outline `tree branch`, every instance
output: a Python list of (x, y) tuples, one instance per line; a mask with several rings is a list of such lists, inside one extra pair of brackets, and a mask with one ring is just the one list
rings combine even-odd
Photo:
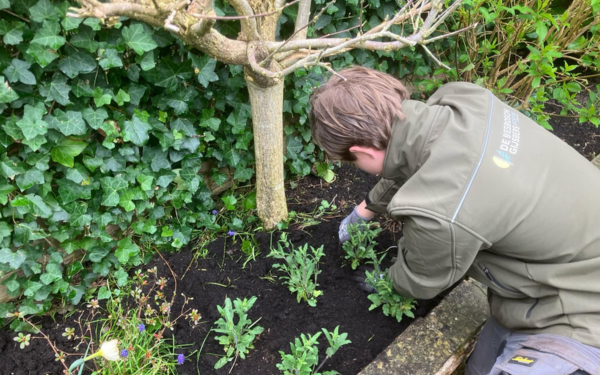
[(271, 12), (258, 14), (238, 16), (213, 16), (195, 13), (189, 13), (194, 17), (202, 19), (221, 20), (229, 21), (230, 20), (240, 20), (252, 18), (260, 18), (275, 14), (282, 11), (284, 9), (299, 2), (300, 0), (295, 0), (291, 2), (282, 6)]
[(306, 39), (307, 35), (307, 27), (309, 20), (311, 9), (311, 4), (312, 0), (301, 0), (298, 9), (298, 11), (295, 23), (295, 36), (293, 36), (289, 39)]
[(240, 19), (241, 27), (243, 36), (246, 41), (253, 40), (260, 40), (260, 38), (256, 21), (254, 17), (254, 12), (251, 7), (247, 0), (229, 0), (230, 5), (234, 8), (238, 15), (244, 17)]

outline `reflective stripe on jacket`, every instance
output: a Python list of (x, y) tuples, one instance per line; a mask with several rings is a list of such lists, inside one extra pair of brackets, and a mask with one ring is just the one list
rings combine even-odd
[(403, 223), (403, 237), (399, 244), (398, 261), (389, 269), (396, 288), (401, 294), (418, 298), (431, 298), (467, 274), (488, 286), (491, 314), (508, 329), (529, 333), (553, 333), (569, 337), (589, 345), (600, 347), (600, 171), (564, 142), (481, 87), (466, 83), (452, 83), (442, 87), (425, 103), (408, 100), (402, 103), (407, 120), (395, 122), (387, 150), (381, 180), (368, 195), (367, 208), (376, 212), (387, 212)]

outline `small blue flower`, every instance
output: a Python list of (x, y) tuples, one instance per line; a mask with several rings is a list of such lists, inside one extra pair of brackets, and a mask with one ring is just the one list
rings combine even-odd
[(227, 233), (229, 236), (233, 236), (237, 234), (235, 231), (231, 230), (230, 229)]
[(138, 328), (140, 333), (144, 331), (145, 331), (145, 325), (143, 324), (139, 324)]
[(216, 210), (212, 210), (212, 214), (215, 215), (217, 215), (218, 211)]
[(179, 353), (177, 357), (177, 363), (178, 365), (182, 365), (184, 362), (185, 358), (183, 354)]
[(128, 351), (127, 349), (123, 349), (120, 354), (122, 354), (120, 355), (124, 358), (128, 356)]

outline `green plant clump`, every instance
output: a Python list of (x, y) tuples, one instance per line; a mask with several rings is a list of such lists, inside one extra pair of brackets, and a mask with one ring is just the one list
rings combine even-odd
[(379, 267), (372, 271), (365, 271), (365, 282), (377, 292), (369, 294), (367, 298), (373, 303), (369, 308), (370, 311), (382, 306), (382, 310), (385, 316), (390, 316), (396, 318), (399, 323), (402, 319), (404, 315), (414, 319), (413, 310), (417, 302), (413, 299), (402, 296), (395, 291), (392, 280), (391, 280), (387, 271), (382, 272), (378, 271)]
[[(229, 362), (234, 361), (233, 366), (238, 357), (244, 359), (249, 350), (254, 348), (253, 343), (256, 337), (264, 331), (264, 327), (255, 326), (260, 319), (253, 322), (248, 318), (247, 313), (257, 300), (257, 297), (251, 297), (250, 299), (244, 298), (244, 300), (237, 299), (232, 303), (230, 299), (226, 297), (224, 307), (216, 306), (222, 318), (215, 322), (216, 328), (213, 328), (214, 331), (223, 335), (215, 337), (224, 348), (226, 354), (215, 364), (214, 368), (219, 369)], [(236, 314), (238, 318), (237, 323), (233, 322)]]
[(381, 231), (381, 228), (376, 227), (378, 223), (367, 223), (365, 224), (352, 224), (348, 225), (348, 231), (350, 238), (348, 241), (344, 242), (342, 246), (346, 253), (345, 258), (346, 259), (351, 261), (351, 267), (354, 271), (361, 263), (377, 258), (374, 249), (377, 244), (375, 239)]
[(314, 335), (306, 334), (301, 334), (300, 338), (295, 338), (294, 343), (290, 343), (291, 354), (287, 354), (282, 351), (279, 352), (281, 356), (282, 361), (276, 365), (279, 370), (283, 371), (283, 375), (335, 375), (340, 373), (332, 370), (320, 373), (319, 371), (328, 359), (329, 359), (338, 351), (341, 346), (351, 343), (347, 338), (347, 333), (338, 333), (339, 325), (331, 332), (324, 328), (321, 329), (328, 341), (329, 346), (326, 350), (326, 357), (319, 363), (318, 339), (322, 332), (318, 332)]
[(292, 243), (288, 241), (286, 233), (282, 233), (281, 237), (277, 245), (277, 249), (271, 247), (271, 252), (266, 256), (284, 260), (286, 263), (278, 263), (273, 265), (273, 269), (278, 269), (286, 273), (286, 276), (279, 276), (288, 287), (291, 293), (296, 293), (297, 301), (304, 300), (310, 306), (315, 307), (317, 302), (316, 298), (322, 295), (322, 291), (317, 290), (318, 285), (317, 280), (317, 276), (322, 272), (319, 268), (319, 260), (325, 255), (322, 246), (316, 249), (311, 246), (309, 253), (308, 244), (295, 248)]

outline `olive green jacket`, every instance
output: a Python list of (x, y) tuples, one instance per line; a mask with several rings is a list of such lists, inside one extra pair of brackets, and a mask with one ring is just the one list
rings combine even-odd
[(442, 87), (425, 103), (408, 100), (402, 103), (407, 120), (395, 122), (385, 157), (382, 179), (367, 196), (367, 208), (376, 212), (387, 212), (403, 223), (403, 237), (399, 243), (398, 260), (389, 270), (398, 293), (417, 298), (432, 298), (467, 274), (488, 286), (491, 314), (508, 329), (529, 333), (552, 333), (567, 336), (589, 345), (600, 347), (600, 171), (568, 145), (534, 122), (502, 102), (489, 91), (473, 84), (453, 83)]

